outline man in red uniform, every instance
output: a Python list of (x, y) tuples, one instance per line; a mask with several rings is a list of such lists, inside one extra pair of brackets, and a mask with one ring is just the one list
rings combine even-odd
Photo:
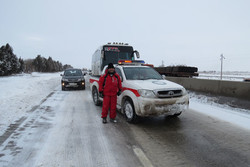
[(115, 71), (114, 67), (112, 63), (111, 62), (108, 66), (106, 73), (100, 77), (99, 82), (99, 94), (102, 95), (103, 95), (103, 102), (102, 113), (103, 123), (107, 123), (107, 117), (109, 109), (110, 109), (110, 121), (115, 123), (116, 122), (117, 122), (115, 118), (116, 118), (116, 109), (117, 99), (117, 95), (119, 96), (121, 93), (122, 88), (121, 81), (120, 77), (119, 76)]

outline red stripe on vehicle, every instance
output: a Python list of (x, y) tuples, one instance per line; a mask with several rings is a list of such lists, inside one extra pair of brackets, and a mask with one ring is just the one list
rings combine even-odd
[(99, 81), (94, 79), (90, 79), (89, 82), (92, 83), (96, 81), (96, 82), (100, 82)]
[(140, 95), (137, 90), (125, 87), (124, 88), (123, 86), (122, 91), (128, 90), (133, 92), (136, 96), (137, 97), (141, 96)]

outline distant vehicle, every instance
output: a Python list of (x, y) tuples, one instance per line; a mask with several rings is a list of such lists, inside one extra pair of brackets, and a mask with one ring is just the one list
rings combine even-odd
[(84, 75), (81, 70), (82, 69), (77, 69), (73, 68), (71, 69), (66, 69), (63, 74), (60, 75), (62, 76), (61, 83), (61, 87), (63, 91), (67, 88), (78, 88), (84, 90), (85, 88), (85, 80)]
[(246, 82), (250, 82), (250, 78), (244, 78), (245, 83)]
[(197, 67), (183, 66), (168, 66), (166, 67), (154, 67), (155, 70), (162, 75), (176, 77), (187, 77), (191, 78), (192, 77), (200, 75), (198, 73), (198, 69)]
[(138, 59), (140, 57), (139, 52), (133, 49), (134, 48), (126, 43), (122, 43), (114, 42), (112, 43), (108, 43), (97, 48), (92, 57), (92, 63), (91, 68), (93, 77), (94, 76), (100, 76), (104, 67), (110, 63), (117, 64), (119, 60), (135, 60), (135, 55)]
[(84, 70), (82, 71), (83, 75), (89, 74), (88, 73), (88, 71)]

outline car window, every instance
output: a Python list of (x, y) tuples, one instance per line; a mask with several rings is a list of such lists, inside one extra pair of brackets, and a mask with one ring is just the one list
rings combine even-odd
[(121, 80), (122, 82), (123, 80), (123, 79), (121, 71), (119, 68), (115, 68), (116, 73), (120, 76)]

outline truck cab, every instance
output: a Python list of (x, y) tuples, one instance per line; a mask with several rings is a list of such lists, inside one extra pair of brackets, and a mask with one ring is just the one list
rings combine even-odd
[(114, 42), (112, 43), (108, 43), (97, 48), (97, 49), (92, 56), (92, 65), (91, 63), (92, 75), (95, 76), (99, 76), (100, 78), (101, 72), (102, 72), (104, 67), (110, 63), (117, 64), (119, 60), (135, 60), (136, 56), (138, 59), (140, 56), (138, 51), (133, 49), (134, 48), (127, 43), (122, 43)]
[[(115, 69), (121, 78), (123, 87), (121, 95), (117, 99), (117, 109), (121, 111), (125, 116), (128, 122), (135, 122), (139, 116), (142, 117), (163, 115), (167, 115), (178, 116), (184, 111), (188, 109), (189, 103), (189, 97), (184, 87), (175, 83), (163, 79), (161, 75), (156, 71), (152, 68), (148, 66), (144, 66), (144, 61), (120, 60), (116, 66), (115, 64)], [(90, 87), (92, 92), (93, 100), (96, 105), (100, 105), (102, 100), (99, 96), (97, 91), (99, 86), (97, 81), (92, 80), (90, 83)], [(103, 71), (104, 73), (106, 66)]]

